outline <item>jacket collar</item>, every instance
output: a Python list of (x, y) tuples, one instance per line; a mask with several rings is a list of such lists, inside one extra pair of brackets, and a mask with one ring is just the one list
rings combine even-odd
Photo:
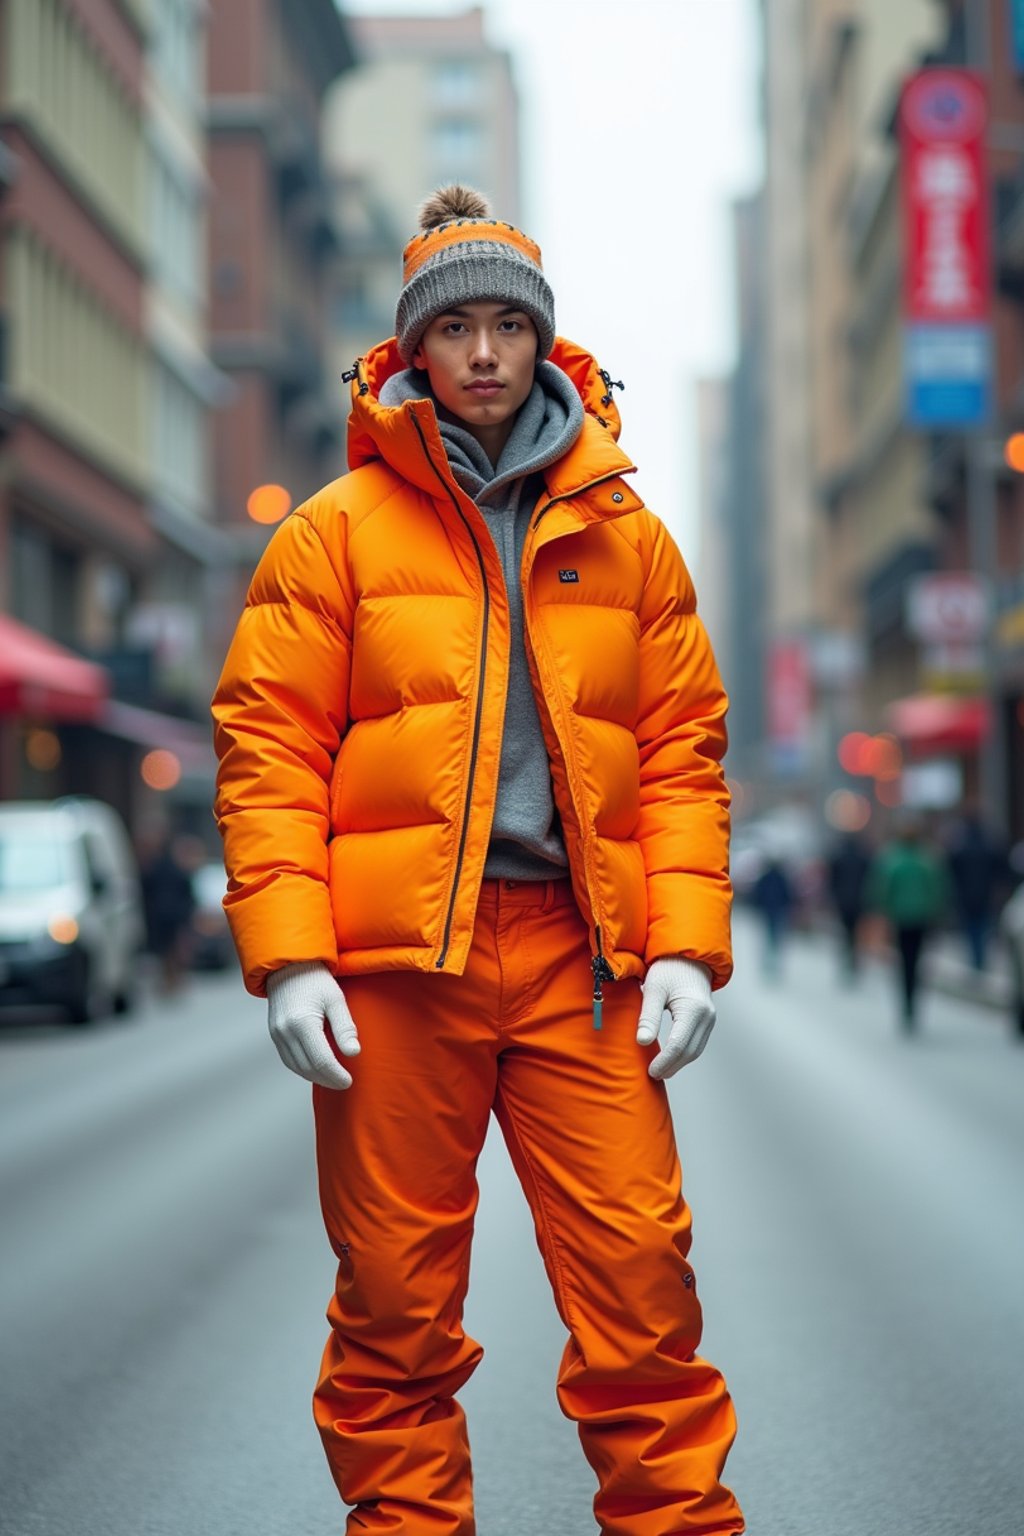
[[(405, 368), (393, 337), (358, 360), (352, 386), (352, 405), (348, 425), (348, 459), (351, 470), (382, 459), (406, 481), (436, 497), (440, 480), (456, 490), (431, 399), (411, 400), (394, 407), (380, 405), (379, 394), (387, 378)], [(610, 390), (592, 355), (564, 338), (557, 338), (549, 359), (565, 372), (581, 396), (585, 414), (583, 430), (564, 456), (543, 471), (549, 498), (568, 499), (597, 480), (602, 482), (633, 471), (635, 465), (616, 444), (621, 420)], [(609, 496), (599, 498), (596, 515), (616, 515), (641, 505), (634, 493), (620, 490), (624, 500), (613, 504)]]

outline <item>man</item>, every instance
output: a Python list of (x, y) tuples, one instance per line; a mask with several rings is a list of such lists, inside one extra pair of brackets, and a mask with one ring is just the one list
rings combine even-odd
[(187, 866), (188, 840), (181, 837), (172, 839), (169, 829), (153, 827), (144, 836), (140, 850), (140, 883), (148, 950), (159, 961), (159, 985), (164, 994), (171, 995), (182, 989), (190, 927), (195, 911), (196, 901), (191, 874)]
[(977, 803), (973, 800), (966, 803), (960, 816), (951, 829), (947, 845), (948, 867), (956, 915), (966, 942), (972, 968), (979, 975), (983, 974), (1000, 903), (1012, 890), (1013, 880), (1007, 849), (986, 825)]
[(879, 850), (869, 872), (869, 906), (885, 918), (894, 939), (898, 958), (902, 1029), (910, 1035), (917, 1028), (920, 963), (930, 935), (944, 918), (949, 906), (949, 882), (944, 860), (927, 844), (922, 824), (915, 816), (906, 812), (897, 822), (895, 836)]
[[(557, 1305), (570, 1333), (557, 1389), (599, 1480), (594, 1513), (607, 1536), (725, 1535), (745, 1528), (736, 1500), (719, 1479), (736, 1425), (722, 1376), (696, 1353), (702, 1321), (687, 1253), (690, 1234), (663, 1080), (702, 1051), (715, 1019), (712, 990), (730, 976), (724, 697), (684, 565), (664, 529), (630, 488), (609, 379), (583, 350), (555, 336), (554, 305), (537, 246), (466, 188), (446, 188), (427, 204), (406, 254), (395, 336), (355, 365), (348, 474), (312, 498), (278, 531), (259, 566), (214, 702), (220, 766), (217, 807), (231, 882), (226, 904), (250, 991), (270, 998), (270, 1029), (285, 1064), (313, 1083), (322, 1210), (339, 1269), (314, 1411), (341, 1496), (353, 1506), (348, 1530), (467, 1536), (475, 1531), (465, 1422), (456, 1395), (481, 1355), (462, 1327), (476, 1189), (474, 1168), (493, 1109), (528, 1197)], [(673, 1021), (660, 1050), (655, 1044), (666, 1007)]]
[(754, 885), (752, 896), (753, 904), (760, 914), (763, 926), (763, 941), (762, 968), (766, 977), (778, 979), (781, 974), (783, 945), (796, 901), (794, 887), (780, 853), (771, 852)]
[(871, 863), (871, 855), (865, 840), (857, 832), (843, 834), (828, 860), (828, 880), (829, 890), (842, 933), (842, 956), (844, 975), (851, 980), (857, 975), (859, 968), (859, 932), (864, 913), (868, 875)]

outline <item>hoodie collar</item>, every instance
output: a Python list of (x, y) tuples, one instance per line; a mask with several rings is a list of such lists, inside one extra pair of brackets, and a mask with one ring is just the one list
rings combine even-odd
[[(507, 501), (512, 486), (556, 463), (574, 443), (583, 427), (584, 411), (580, 396), (566, 375), (549, 360), (539, 363), (532, 388), (517, 414), (509, 436), (496, 463), (492, 464), (480, 442), (468, 429), (439, 418), (438, 425), (454, 479), (479, 504), (500, 505)], [(381, 388), (379, 398), (381, 405), (399, 405), (406, 400), (432, 396), (424, 373), (413, 369), (390, 376)]]

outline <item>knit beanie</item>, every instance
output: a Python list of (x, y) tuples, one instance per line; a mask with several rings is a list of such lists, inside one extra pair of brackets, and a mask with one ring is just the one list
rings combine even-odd
[(547, 357), (555, 340), (554, 297), (542, 270), (541, 253), (536, 243), (513, 225), (491, 218), (488, 202), (472, 188), (454, 185), (439, 189), (420, 209), (420, 232), (411, 239), (403, 252), (403, 285), (396, 310), (396, 334), (399, 352), (408, 366), (424, 332), (434, 318), (452, 308), (480, 301), (507, 303), (523, 310), (533, 320), (539, 339), (538, 361)]

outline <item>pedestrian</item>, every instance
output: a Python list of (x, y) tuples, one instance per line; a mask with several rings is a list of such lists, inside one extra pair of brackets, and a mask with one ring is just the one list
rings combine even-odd
[(792, 882), (781, 857), (774, 853), (769, 855), (754, 885), (752, 894), (753, 904), (760, 914), (763, 928), (762, 970), (767, 977), (778, 977), (781, 971), (782, 948), (795, 902), (795, 895)]
[(975, 803), (968, 803), (951, 830), (947, 845), (948, 860), (955, 911), (974, 972), (983, 973), (1000, 899), (1009, 893), (1013, 879), (1007, 850), (986, 826)]
[(348, 474), (310, 498), (277, 531), (257, 570), (214, 700), (219, 767), (217, 810), (230, 878), (227, 907), (249, 991), (269, 998), (269, 1028), (285, 1064), (313, 1084), (321, 1206), (339, 1269), (314, 1411), (351, 1531), (468, 1536), (474, 1531), (468, 1438), (457, 1394), (482, 1355), (462, 1326), (476, 1195), (475, 1166), (493, 1109), (529, 1201), (556, 1302), (569, 1333), (557, 1391), (597, 1475), (596, 1520), (607, 1536), (741, 1532), (743, 1515), (721, 1477), (736, 1421), (722, 1374), (696, 1353), (702, 1326), (665, 1080), (703, 1051), (716, 1016), (712, 992), (730, 977), (727, 795), (721, 766), (726, 702), (686, 569), (667, 532), (631, 487), (610, 377), (585, 350), (555, 335), (554, 303), (535, 242), (457, 186), (433, 195), (406, 250), (395, 335), (353, 367)]
[(916, 818), (907, 817), (900, 825), (896, 836), (882, 848), (873, 863), (869, 875), (869, 905), (888, 922), (898, 953), (903, 1028), (910, 1033), (916, 1026), (920, 963), (929, 935), (945, 915), (948, 905), (948, 881), (944, 861), (926, 842), (921, 824)]
[(182, 858), (178, 844), (166, 830), (151, 829), (142, 839), (140, 850), (140, 880), (147, 950), (158, 961), (160, 990), (166, 995), (173, 995), (181, 989), (187, 957), (188, 944), (195, 901), (191, 875)]
[(871, 855), (865, 840), (857, 833), (848, 833), (843, 835), (832, 850), (828, 862), (828, 888), (842, 935), (842, 965), (845, 976), (850, 979), (855, 977), (859, 969), (859, 931), (865, 908), (868, 875), (871, 863)]

